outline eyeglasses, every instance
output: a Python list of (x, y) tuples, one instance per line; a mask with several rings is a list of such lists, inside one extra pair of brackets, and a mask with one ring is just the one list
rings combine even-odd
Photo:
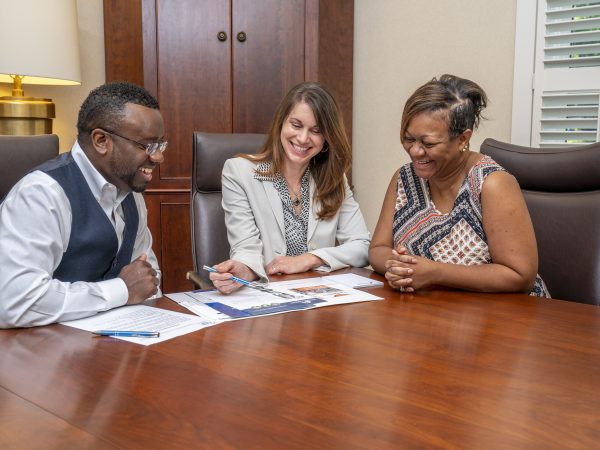
[(121, 138), (136, 144), (141, 148), (144, 149), (147, 155), (150, 156), (154, 155), (157, 151), (163, 153), (166, 149), (169, 141), (153, 142), (145, 144), (121, 135), (113, 131), (100, 128), (99, 129), (107, 133)]

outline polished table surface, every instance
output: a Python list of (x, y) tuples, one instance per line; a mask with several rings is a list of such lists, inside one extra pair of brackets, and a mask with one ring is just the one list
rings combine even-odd
[[(481, 294), (453, 291), (431, 291), (405, 295), (385, 287), (367, 290), (386, 299), (225, 323), (147, 347), (111, 338), (93, 338), (89, 332), (58, 325), (29, 329), (0, 331), (0, 447), (4, 449), (59, 448), (191, 449), (369, 449), (408, 448), (504, 449), (511, 448), (600, 448), (600, 308), (556, 300), (537, 299), (517, 294)], [(186, 312), (169, 299), (159, 299), (155, 306)]]

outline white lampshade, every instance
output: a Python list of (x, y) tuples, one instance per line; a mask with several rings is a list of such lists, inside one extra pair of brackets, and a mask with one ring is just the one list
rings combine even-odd
[(22, 88), (22, 84), (63, 85), (76, 85), (81, 84), (79, 57), (77, 9), (76, 0), (0, 0), (0, 78), (0, 82), (13, 83), (12, 96), (0, 97), (0, 134), (23, 135), (52, 133), (52, 120), (55, 116), (55, 106), (51, 99), (26, 97)]
[(78, 29), (76, 0), (0, 0), (0, 78), (0, 82), (12, 83), (11, 75), (24, 76), (22, 83), (28, 84), (76, 85), (81, 83), (79, 56)]

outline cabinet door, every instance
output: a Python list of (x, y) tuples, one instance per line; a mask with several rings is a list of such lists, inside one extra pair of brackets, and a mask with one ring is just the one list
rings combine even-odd
[[(305, 0), (232, 0), (233, 106), (233, 132), (265, 133), (278, 104), (289, 89), (305, 79), (304, 60)], [(238, 39), (238, 33), (245, 33), (245, 41)]]
[(169, 193), (145, 192), (145, 200), (148, 211), (148, 225), (151, 231), (153, 240), (153, 249), (162, 272), (162, 284), (161, 288), (164, 293), (178, 292), (193, 289), (193, 284), (186, 279), (186, 272), (193, 269), (191, 254), (191, 235), (189, 215), (189, 193)]
[[(160, 180), (190, 178), (192, 135), (195, 130), (210, 132), (232, 132), (231, 97), (230, 2), (209, 0), (158, 0), (156, 12), (157, 40), (157, 78), (158, 96), (168, 135), (169, 147), (164, 163), (160, 167)], [(218, 38), (220, 32), (227, 33), (227, 39), (223, 41)]]
[[(266, 132), (278, 103), (291, 87), (305, 80), (320, 80), (328, 86), (340, 104), (351, 135), (352, 90), (353, 0), (104, 0), (106, 67), (107, 80), (129, 80), (143, 85), (158, 98), (164, 118), (169, 147), (159, 168), (146, 193), (149, 215), (149, 226), (154, 238), (154, 248), (163, 269), (163, 291), (168, 292), (187, 290), (190, 286), (183, 276), (192, 268), (190, 237), (189, 204), (193, 132), (197, 130), (212, 132)], [(241, 42), (236, 35), (242, 31), (246, 38)], [(219, 40), (219, 32), (226, 32), (226, 40)]]

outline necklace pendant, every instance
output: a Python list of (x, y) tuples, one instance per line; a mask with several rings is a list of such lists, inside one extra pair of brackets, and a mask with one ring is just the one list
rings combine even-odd
[(292, 204), (294, 207), (298, 207), (300, 204), (301, 203), (299, 198), (294, 198), (296, 199), (292, 200)]

